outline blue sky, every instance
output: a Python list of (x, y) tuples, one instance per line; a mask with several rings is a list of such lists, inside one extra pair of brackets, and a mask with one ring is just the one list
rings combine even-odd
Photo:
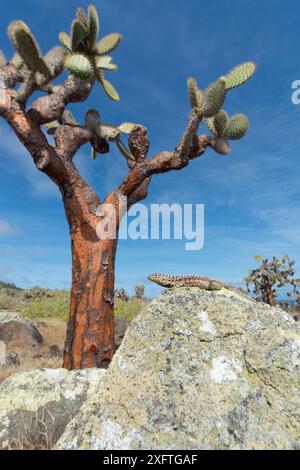
[[(229, 93), (225, 108), (231, 114), (243, 112), (248, 115), (251, 125), (248, 136), (232, 145), (232, 154), (222, 158), (209, 149), (204, 158), (195, 160), (184, 170), (154, 177), (147, 203), (205, 203), (205, 245), (201, 251), (184, 251), (185, 241), (121, 241), (118, 249), (116, 282), (130, 291), (135, 284), (145, 283), (148, 296), (159, 291), (146, 280), (147, 275), (156, 271), (172, 273), (202, 273), (237, 285), (254, 264), (253, 255), (280, 256), (287, 253), (300, 264), (299, 234), (300, 230), (300, 106), (291, 104), (292, 82), (300, 78), (299, 28), (300, 4), (298, 0), (212, 0), (208, 1), (190, 0), (95, 0), (101, 19), (101, 35), (116, 31), (123, 33), (124, 40), (113, 55), (120, 70), (109, 77), (121, 94), (121, 103), (110, 102), (97, 85), (87, 104), (74, 105), (70, 108), (81, 122), (87, 107), (96, 107), (101, 113), (103, 121), (118, 124), (125, 120), (140, 122), (148, 128), (151, 144), (150, 156), (162, 150), (173, 150), (185, 126), (189, 109), (186, 91), (186, 79), (193, 74), (202, 88), (243, 61), (254, 60), (257, 64), (257, 74), (248, 84)], [(10, 129), (1, 120), (0, 128), (0, 279), (12, 281), (24, 288), (36, 284), (54, 288), (69, 287), (71, 270), (68, 230), (58, 189), (45, 176), (37, 172), (25, 150), (19, 145)], [(12, 19), (20, 18), (29, 24), (45, 52), (56, 43), (59, 31), (68, 30), (77, 6), (87, 6), (89, 2), (68, 0), (63, 6), (59, 0), (10, 0), (2, 10), (0, 38), (0, 46), (9, 57), (13, 52), (6, 34), (6, 27)], [(78, 167), (102, 198), (119, 183), (127, 168), (113, 144), (110, 155), (91, 162), (89, 147), (83, 147), (76, 158)], [(199, 131), (206, 132), (204, 124)]]

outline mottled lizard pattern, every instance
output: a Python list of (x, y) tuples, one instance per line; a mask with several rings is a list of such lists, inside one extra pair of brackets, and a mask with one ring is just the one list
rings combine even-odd
[(148, 279), (153, 282), (163, 287), (169, 288), (184, 287), (197, 287), (201, 289), (213, 291), (214, 290), (219, 290), (223, 288), (227, 289), (236, 293), (243, 299), (248, 299), (249, 301), (256, 302), (255, 300), (248, 296), (240, 290), (230, 285), (210, 278), (205, 276), (197, 275), (169, 275), (157, 273), (149, 276)]

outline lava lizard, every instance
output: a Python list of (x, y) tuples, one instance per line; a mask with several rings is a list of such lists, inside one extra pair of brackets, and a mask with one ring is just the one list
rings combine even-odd
[(213, 291), (220, 290), (224, 288), (234, 292), (240, 296), (243, 300), (247, 299), (249, 301), (256, 302), (256, 301), (238, 289), (228, 284), (209, 278), (205, 276), (195, 275), (168, 275), (156, 273), (149, 276), (148, 277), (149, 280), (163, 287), (169, 288), (184, 287), (197, 287), (201, 289)]

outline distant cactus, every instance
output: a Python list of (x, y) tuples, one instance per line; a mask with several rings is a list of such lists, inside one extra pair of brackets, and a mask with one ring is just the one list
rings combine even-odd
[(145, 289), (144, 285), (138, 285), (134, 287), (135, 291), (135, 297), (138, 299), (143, 299), (144, 297)]
[(53, 293), (48, 289), (43, 288), (38, 286), (34, 286), (34, 287), (24, 291), (24, 299), (27, 300), (31, 300), (46, 297), (44, 298), (49, 298), (53, 297)]
[(129, 300), (129, 296), (124, 288), (120, 288), (115, 291), (115, 298), (123, 301), (128, 302)]
[(274, 257), (271, 260), (265, 259), (261, 256), (256, 256), (255, 260), (260, 263), (259, 267), (250, 271), (245, 279), (248, 290), (248, 292), (253, 292), (258, 300), (268, 304), (272, 306), (276, 306), (277, 289), (284, 288), (291, 288), (292, 290), (285, 295), (292, 297), (300, 295), (300, 279), (295, 278), (295, 268), (294, 270), (295, 261), (290, 259), (286, 254), (282, 259)]

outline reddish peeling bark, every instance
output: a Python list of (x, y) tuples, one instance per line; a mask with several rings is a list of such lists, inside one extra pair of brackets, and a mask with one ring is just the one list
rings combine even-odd
[(64, 356), (64, 368), (73, 369), (97, 367), (106, 368), (113, 356), (115, 350), (114, 341), (114, 280), (116, 241), (112, 240), (99, 241), (89, 239), (89, 228), (71, 234), (72, 242), (72, 285), (70, 310)]
[[(63, 196), (66, 214), (69, 223), (72, 247), (72, 282), (70, 312), (68, 324), (64, 358), (64, 368), (73, 369), (99, 367), (103, 368), (107, 367), (115, 351), (114, 340), (114, 290), (115, 268), (115, 257), (117, 245), (117, 239), (99, 240), (96, 229), (100, 218), (95, 215), (100, 203), (96, 195), (82, 179), (73, 188)], [(119, 222), (116, 218), (116, 232)]]

